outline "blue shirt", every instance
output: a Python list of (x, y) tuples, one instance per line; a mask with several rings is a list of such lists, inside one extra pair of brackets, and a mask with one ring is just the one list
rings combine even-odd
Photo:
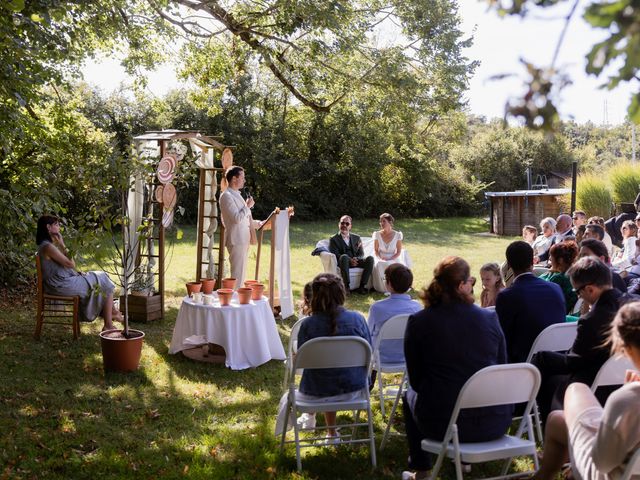
[[(326, 369), (304, 369), (299, 391), (308, 395), (321, 396), (330, 396), (357, 391), (367, 386), (367, 367), (352, 367), (348, 368)], [(347, 310), (341, 307), (336, 320), (337, 326), (336, 336), (358, 336), (363, 338), (371, 344), (371, 338), (364, 318), (360, 313)], [(301, 324), (298, 336), (298, 350), (306, 341), (319, 337), (331, 336), (331, 328), (329, 316), (325, 314), (315, 314), (306, 318)]]
[[(392, 317), (401, 314), (412, 314), (420, 311), (423, 307), (417, 302), (411, 299), (410, 295), (406, 294), (397, 294), (393, 293), (387, 298), (374, 303), (370, 308), (367, 322), (372, 339), (372, 343), (375, 347), (376, 340), (384, 323)], [(404, 341), (400, 339), (396, 340), (386, 340), (381, 343), (380, 348), (380, 360), (384, 363), (397, 363), (404, 362)]]

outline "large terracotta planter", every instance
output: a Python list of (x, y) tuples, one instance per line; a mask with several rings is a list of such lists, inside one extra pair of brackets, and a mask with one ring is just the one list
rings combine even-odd
[(251, 285), (252, 293), (252, 300), (261, 300), (265, 288), (264, 284), (258, 283)]
[(138, 369), (140, 361), (142, 347), (145, 335), (143, 331), (129, 329), (129, 334), (136, 336), (133, 338), (125, 338), (122, 330), (113, 329), (101, 332), (100, 335), (103, 358), (103, 364), (105, 372), (130, 372)]
[(222, 285), (222, 289), (229, 289), (234, 290), (236, 286), (236, 279), (234, 278), (225, 278), (221, 280)]
[(201, 280), (202, 284), (202, 292), (205, 294), (211, 294), (213, 291), (215, 284), (215, 279), (207, 278), (208, 279), (203, 279)]
[(217, 290), (218, 297), (221, 306), (227, 306), (230, 304), (233, 294), (233, 290), (231, 289), (226, 289), (222, 288)]

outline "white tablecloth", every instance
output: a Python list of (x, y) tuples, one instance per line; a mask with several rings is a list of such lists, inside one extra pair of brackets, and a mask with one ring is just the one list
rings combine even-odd
[(286, 358), (283, 346), (277, 330), (272, 311), (266, 298), (243, 305), (238, 304), (236, 292), (230, 306), (221, 307), (214, 292), (214, 305), (195, 304), (188, 296), (184, 298), (177, 317), (169, 350), (171, 354), (203, 344), (212, 343), (220, 345), (225, 349), (226, 355), (225, 365), (231, 369), (238, 370), (259, 366), (273, 359), (282, 360)]

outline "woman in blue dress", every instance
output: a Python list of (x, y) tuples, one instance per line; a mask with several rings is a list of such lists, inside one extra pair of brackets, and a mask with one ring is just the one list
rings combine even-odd
[(103, 330), (114, 329), (113, 320), (121, 320), (122, 315), (113, 305), (113, 299), (114, 285), (105, 272), (95, 271), (81, 273), (76, 268), (75, 263), (68, 255), (60, 229), (59, 219), (55, 216), (45, 215), (39, 218), (37, 225), (36, 242), (41, 263), (44, 291), (49, 294), (65, 296), (80, 296), (80, 320), (89, 322), (94, 320), (99, 314), (104, 320)]

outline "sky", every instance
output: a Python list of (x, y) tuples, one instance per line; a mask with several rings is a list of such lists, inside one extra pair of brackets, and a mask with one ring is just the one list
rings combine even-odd
[[(537, 9), (523, 19), (517, 16), (501, 18), (492, 10), (488, 10), (486, 1), (475, 0), (459, 0), (459, 14), (462, 20), (461, 29), (467, 37), (473, 35), (475, 43), (464, 52), (470, 60), (478, 60), (480, 64), (470, 81), (470, 87), (465, 96), (469, 112), (489, 118), (503, 117), (506, 100), (524, 93), (523, 81), (526, 72), (519, 59), (524, 59), (539, 66), (548, 66), (551, 62), (556, 45), (564, 24), (564, 18), (572, 2), (565, 2), (551, 9)], [(563, 120), (574, 120), (580, 123), (590, 121), (596, 124), (616, 124), (624, 122), (632, 89), (626, 85), (611, 91), (597, 88), (605, 81), (588, 75), (584, 72), (585, 56), (593, 44), (604, 38), (603, 32), (591, 29), (581, 17), (586, 1), (582, 0), (570, 24), (561, 48), (556, 67), (560, 67), (571, 76), (573, 83), (562, 91), (557, 107)], [(132, 84), (117, 60), (104, 58), (97, 61), (90, 61), (83, 69), (85, 80), (108, 93), (117, 89), (121, 83)], [(148, 89), (150, 93), (161, 96), (171, 89), (183, 86), (177, 79), (172, 67), (165, 65), (148, 75)], [(514, 77), (501, 80), (491, 80), (491, 76), (514, 73)]]

